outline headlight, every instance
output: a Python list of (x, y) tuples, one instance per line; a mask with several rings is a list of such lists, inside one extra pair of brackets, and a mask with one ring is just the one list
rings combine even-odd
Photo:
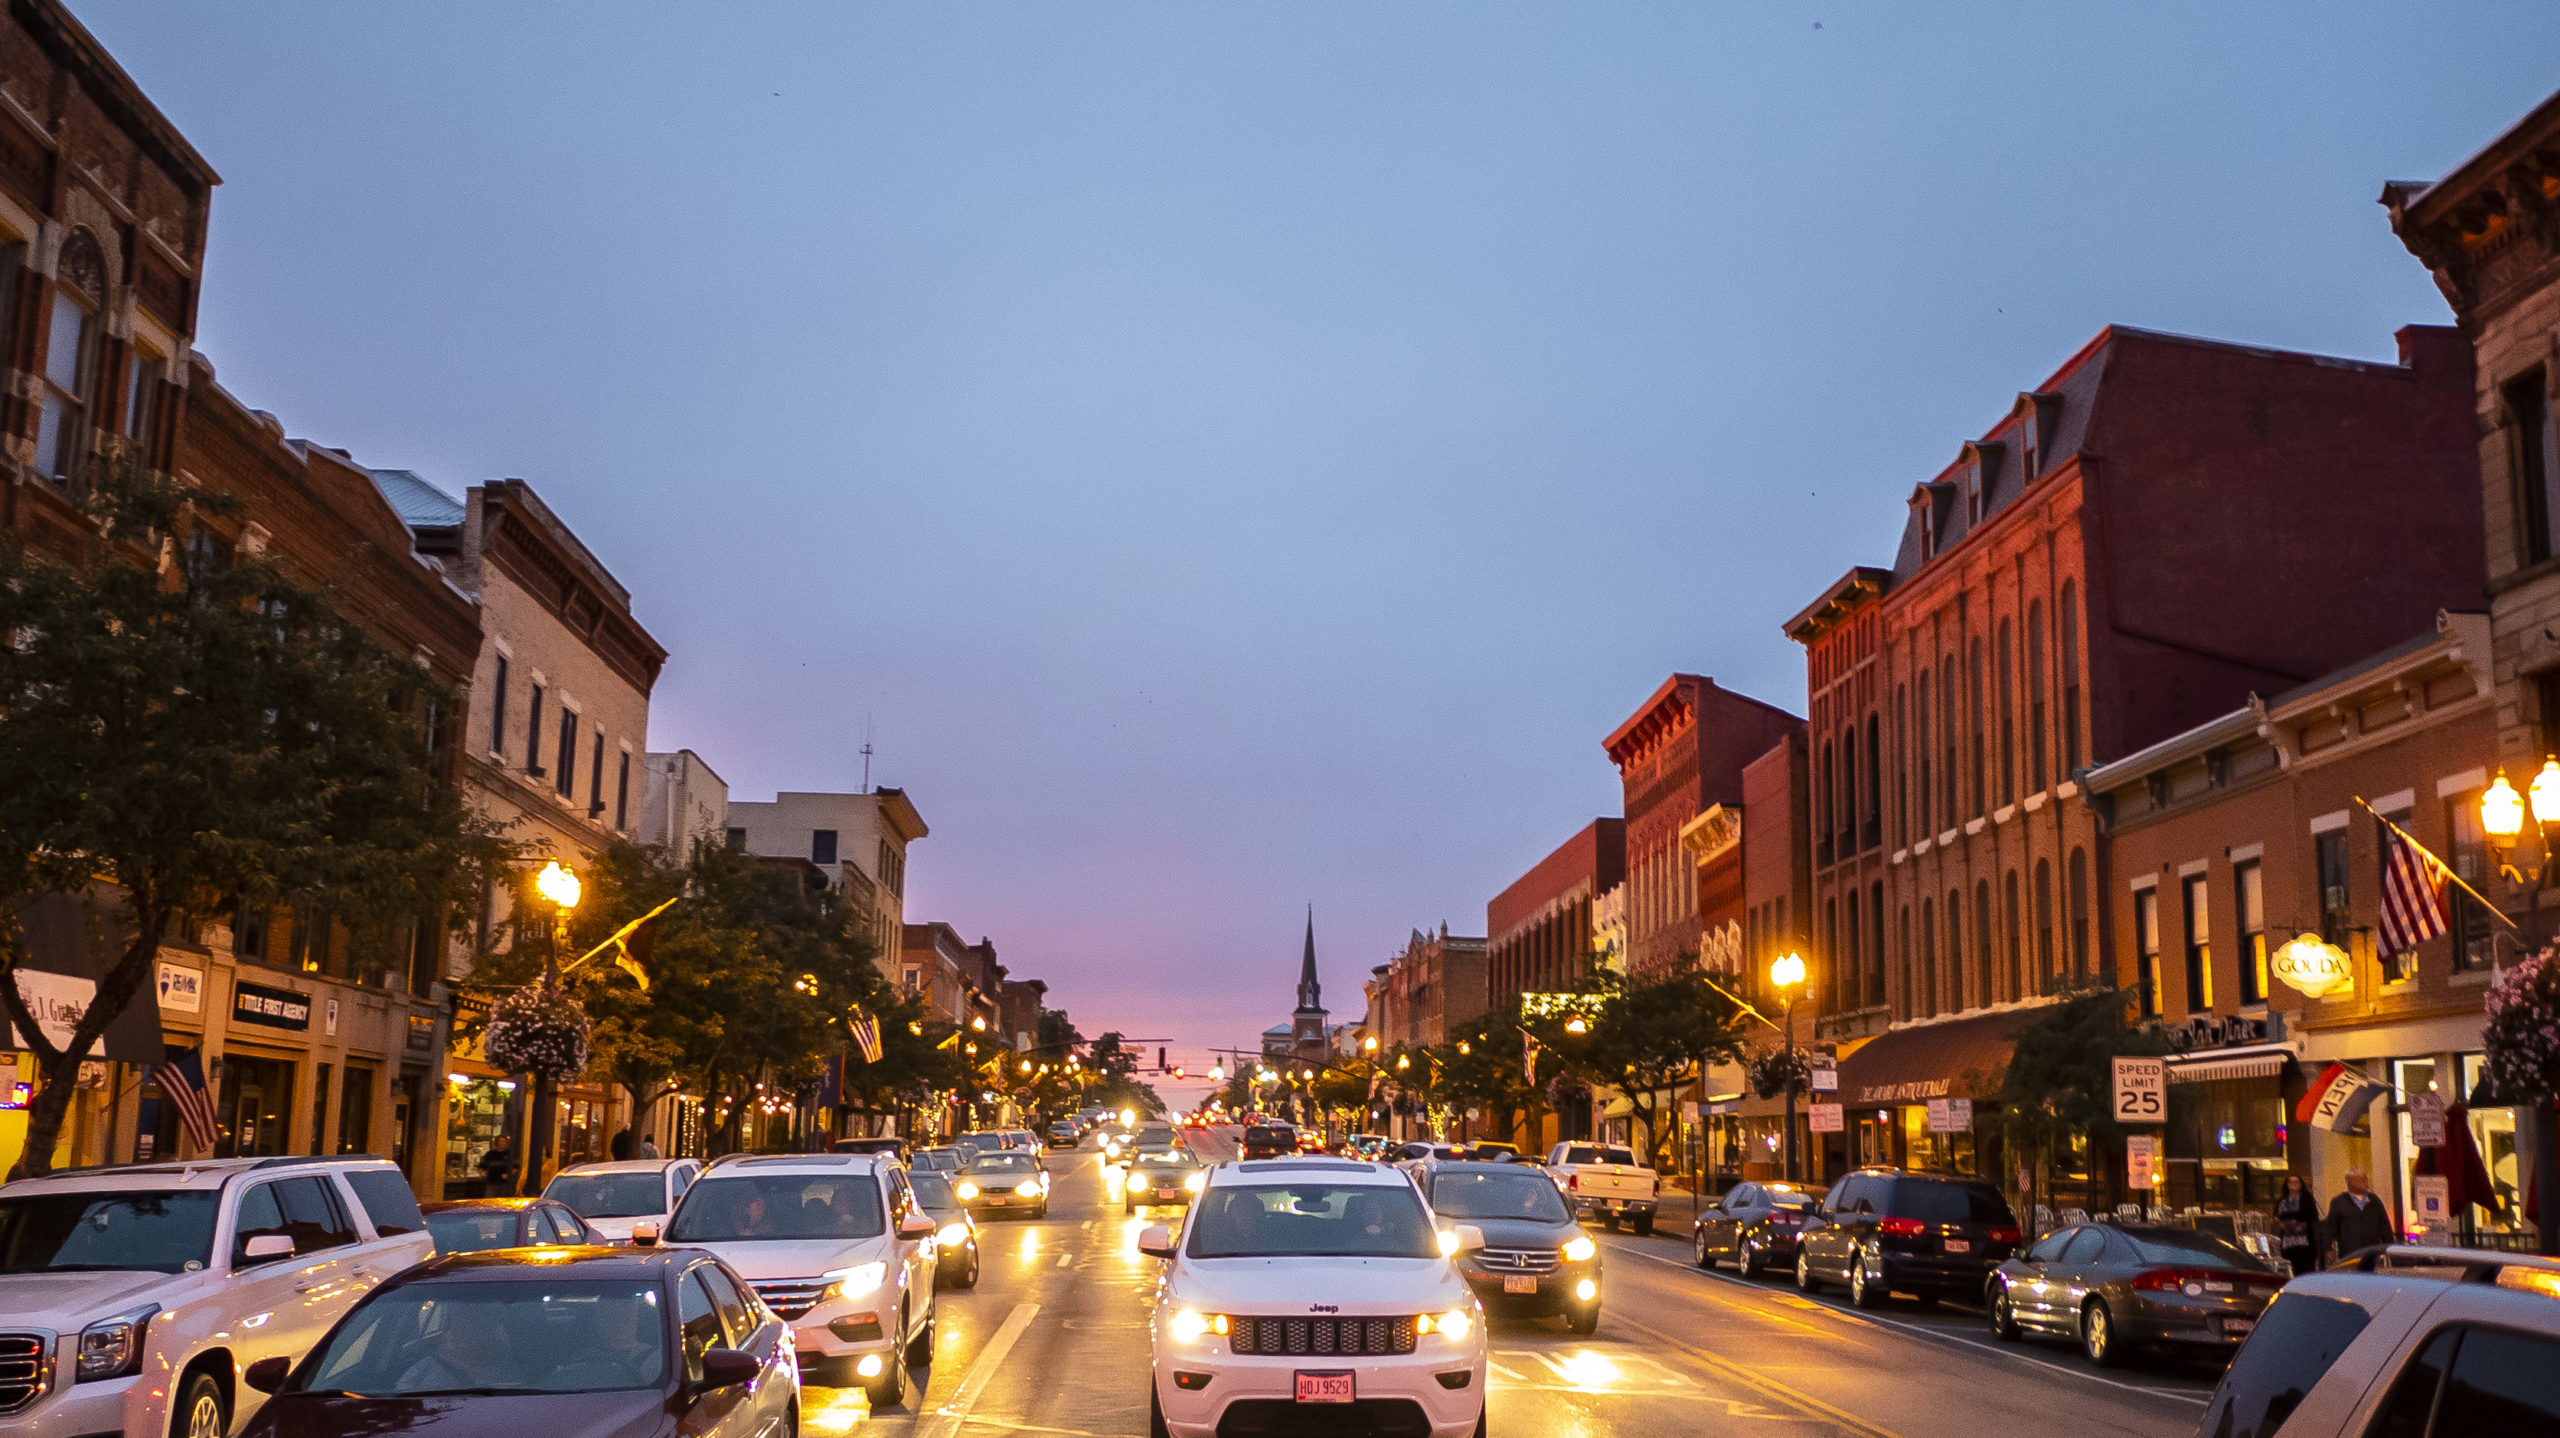
[(1463, 1342), (1471, 1334), (1474, 1324), (1473, 1314), (1465, 1309), (1452, 1309), (1437, 1315), (1423, 1315), (1417, 1321), (1417, 1332), (1426, 1334), (1437, 1331), (1454, 1342)]
[(1026, 1179), (1016, 1185), (1014, 1191), (1018, 1196), (1027, 1197), (1034, 1197), (1041, 1191), (1036, 1180)]
[(1567, 1262), (1585, 1262), (1595, 1258), (1597, 1251), (1596, 1242), (1588, 1235), (1574, 1237), (1562, 1246), (1562, 1256)]
[(954, 1222), (945, 1225), (938, 1231), (937, 1238), (938, 1243), (946, 1247), (957, 1247), (963, 1245), (969, 1236), (966, 1227), (963, 1223)]
[(1149, 1180), (1143, 1173), (1133, 1170), (1127, 1177), (1125, 1185), (1128, 1191), (1134, 1193), (1142, 1193), (1147, 1191), (1149, 1187)]
[(1207, 1334), (1211, 1327), (1208, 1315), (1186, 1308), (1176, 1312), (1169, 1324), (1169, 1330), (1174, 1340), (1186, 1343), (1196, 1341)]
[(1458, 1251), (1460, 1244), (1459, 1236), (1452, 1230), (1440, 1230), (1437, 1235), (1437, 1242), (1440, 1253), (1445, 1257), (1454, 1256)]
[(75, 1381), (98, 1381), (126, 1376), (139, 1371), (146, 1323), (160, 1308), (153, 1304), (92, 1324), (79, 1335)]
[(980, 1189), (973, 1183), (964, 1181), (958, 1185), (956, 1190), (958, 1197), (964, 1201), (973, 1200), (980, 1195)]
[(884, 1283), (887, 1275), (886, 1262), (874, 1262), (830, 1271), (820, 1275), (821, 1279), (833, 1282), (830, 1292), (835, 1298), (857, 1299), (878, 1291)]
[(1205, 1174), (1195, 1171), (1188, 1176), (1185, 1181), (1185, 1187), (1189, 1192), (1196, 1193), (1203, 1192), (1205, 1185)]

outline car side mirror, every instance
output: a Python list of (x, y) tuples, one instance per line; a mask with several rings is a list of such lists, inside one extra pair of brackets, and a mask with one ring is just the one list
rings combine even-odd
[(1487, 1243), (1486, 1237), (1480, 1226), (1469, 1224), (1459, 1224), (1455, 1230), (1459, 1252), (1479, 1251), (1485, 1248)]
[(910, 1211), (900, 1221), (898, 1233), (901, 1238), (908, 1239), (922, 1238), (934, 1234), (937, 1230), (937, 1226), (931, 1217), (920, 1212)]
[(1163, 1225), (1150, 1225), (1142, 1230), (1137, 1241), (1138, 1252), (1156, 1258), (1171, 1259), (1175, 1253), (1174, 1240), (1170, 1229)]
[(247, 1366), (242, 1375), (243, 1382), (258, 1392), (272, 1395), (281, 1389), (290, 1372), (291, 1360), (287, 1356), (277, 1355), (257, 1360)]
[(295, 1251), (293, 1239), (288, 1235), (265, 1234), (249, 1237), (242, 1248), (244, 1259), (255, 1262), (291, 1257)]
[(702, 1376), (698, 1388), (707, 1391), (751, 1383), (761, 1372), (761, 1363), (751, 1355), (730, 1348), (711, 1348), (702, 1357)]
[(646, 1248), (658, 1246), (661, 1233), (660, 1225), (653, 1221), (643, 1221), (634, 1224), (630, 1241), (633, 1246)]

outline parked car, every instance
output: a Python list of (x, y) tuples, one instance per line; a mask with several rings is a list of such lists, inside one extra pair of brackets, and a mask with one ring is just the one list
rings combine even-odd
[(664, 1243), (704, 1249), (746, 1279), (763, 1302), (790, 1325), (802, 1375), (831, 1386), (865, 1385), (873, 1408), (896, 1406), (906, 1395), (910, 1366), (930, 1363), (935, 1326), (936, 1225), (912, 1203), (904, 1168), (883, 1155), (754, 1156), (715, 1166), (691, 1187), (665, 1230)]
[(1139, 1207), (1188, 1204), (1205, 1183), (1204, 1170), (1188, 1151), (1176, 1150), (1156, 1155), (1140, 1155), (1132, 1161), (1121, 1187), (1121, 1211), (1125, 1214)]
[(663, 1226), (703, 1167), (695, 1158), (607, 1161), (574, 1165), (557, 1172), (544, 1188), (542, 1196), (564, 1204), (584, 1219), (589, 1227), (610, 1242), (628, 1242), (638, 1224), (646, 1222)]
[(906, 1139), (891, 1136), (838, 1139), (829, 1146), (831, 1152), (860, 1154), (883, 1153), (904, 1159), (908, 1146)]
[(1826, 1283), (1845, 1283), (1857, 1307), (1876, 1308), (1892, 1290), (1911, 1293), (1925, 1301), (1951, 1296), (1971, 1301), (1985, 1292), (1990, 1272), (2013, 1253), (2021, 1237), (2016, 1220), (1999, 1191), (1982, 1180), (1877, 1167), (1854, 1171), (1832, 1185), (1820, 1210), (1804, 1218), (1795, 1267), (1799, 1287), (1810, 1294)]
[(608, 1433), (625, 1438), (750, 1438), (796, 1427), (799, 1389), (786, 1327), (718, 1261), (697, 1250), (588, 1248), (535, 1261), (518, 1250), (447, 1256), (386, 1282), (341, 1319), (299, 1364), (277, 1355), (248, 1365), (241, 1382), (269, 1397), (241, 1438), (299, 1438), (309, 1434)]
[(1583, 1232), (1552, 1179), (1531, 1165), (1470, 1161), (1428, 1161), (1412, 1171), (1439, 1224), (1470, 1223), (1482, 1232), (1485, 1246), (1454, 1255), (1460, 1272), (1486, 1311), (1533, 1317), (1563, 1317), (1570, 1332), (1587, 1335), (1597, 1330), (1602, 1297), (1601, 1262), (1596, 1242)]
[(958, 1197), (951, 1174), (918, 1170), (909, 1172), (908, 1181), (916, 1206), (936, 1223), (937, 1281), (947, 1288), (975, 1288), (981, 1270), (976, 1219)]
[(2226, 1370), (2199, 1423), (2198, 1434), (2274, 1434), (2280, 1426), (2283, 1438), (2461, 1438), (2560, 1432), (2560, 1259), (2480, 1250), (2396, 1246), (2367, 1252), (2346, 1266), (2295, 1278), (2271, 1302)]
[(563, 1204), (551, 1199), (505, 1197), (433, 1202), (421, 1206), (438, 1255), (506, 1248), (559, 1244), (600, 1245), (612, 1242)]
[(2092, 1363), (2114, 1367), (2139, 1347), (2154, 1345), (2224, 1351), (2237, 1350), (2284, 1282), (2285, 1277), (2219, 1236), (2172, 1226), (2084, 1224), (2054, 1232), (1999, 1265), (1990, 1278), (1984, 1298), (1992, 1333), (2006, 1342), (2030, 1333), (2076, 1339)]
[(1246, 1125), (1240, 1140), (1241, 1157), (1248, 1160), (1284, 1157), (1297, 1152), (1297, 1134), (1294, 1127), (1287, 1124), (1266, 1122)]
[(1649, 1235), (1654, 1227), (1659, 1181), (1655, 1171), (1640, 1164), (1632, 1150), (1623, 1146), (1570, 1141), (1552, 1147), (1544, 1164), (1556, 1177), (1578, 1217), (1600, 1219), (1613, 1231), (1625, 1220), (1638, 1235)]
[(941, 1146), (917, 1150), (910, 1158), (911, 1167), (917, 1172), (932, 1171), (956, 1173), (963, 1167), (971, 1155), (955, 1146)]
[(1791, 1272), (1796, 1259), (1798, 1239), (1803, 1219), (1819, 1207), (1826, 1190), (1820, 1186), (1781, 1182), (1743, 1182), (1701, 1210), (1693, 1225), (1693, 1250), (1698, 1267), (1711, 1268), (1730, 1259), (1744, 1278), (1757, 1278), (1768, 1267)]
[(972, 1213), (983, 1215), (992, 1212), (1026, 1212), (1034, 1219), (1046, 1217), (1050, 1183), (1048, 1175), (1030, 1153), (999, 1151), (980, 1154), (961, 1169), (955, 1180), (955, 1193)]
[(245, 1158), (74, 1170), (0, 1185), (0, 1373), (17, 1373), (9, 1430), (45, 1434), (221, 1435), (261, 1405), (263, 1393), (237, 1390), (234, 1375), (253, 1363), (298, 1360), (356, 1303), (386, 1279), (433, 1255), (434, 1243), (402, 1171), (381, 1159)]

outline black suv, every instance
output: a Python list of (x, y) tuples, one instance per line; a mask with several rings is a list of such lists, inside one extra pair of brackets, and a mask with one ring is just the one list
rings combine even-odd
[(1298, 1150), (1298, 1135), (1293, 1125), (1279, 1123), (1259, 1123), (1246, 1126), (1241, 1141), (1241, 1156), (1245, 1159), (1266, 1159), (1295, 1155)]
[(1832, 1186), (1820, 1211), (1805, 1217), (1797, 1252), (1797, 1285), (1810, 1294), (1831, 1281), (1847, 1285), (1854, 1303), (1864, 1309), (1880, 1305), (1889, 1290), (1912, 1293), (1927, 1301), (1942, 1297), (1979, 1298), (1990, 1271), (2014, 1252), (2021, 1238), (2016, 1218), (1997, 1189), (1982, 1180), (1949, 1175), (1910, 1173), (1888, 1167), (1857, 1170)]

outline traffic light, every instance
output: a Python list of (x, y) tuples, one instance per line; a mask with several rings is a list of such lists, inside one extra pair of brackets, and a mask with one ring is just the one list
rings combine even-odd
[(1160, 1072), (1168, 1069), (1167, 1050), (1160, 1046), (1158, 1052), (1158, 1062), (1157, 1067)]

